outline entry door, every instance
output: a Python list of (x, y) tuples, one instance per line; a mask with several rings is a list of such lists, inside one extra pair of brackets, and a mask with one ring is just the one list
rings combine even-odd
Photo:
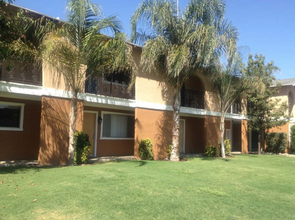
[(251, 143), (252, 141), (251, 145), (252, 143), (252, 149), (250, 150), (254, 151), (258, 151), (258, 132), (254, 131), (252, 131), (252, 138)]
[(185, 120), (180, 120), (179, 125), (179, 152), (181, 153), (185, 153)]
[(233, 134), (232, 141), (233, 139), (232, 147), (232, 151), (235, 152), (241, 152), (241, 122), (239, 121), (233, 121)]
[(91, 144), (91, 154), (92, 156), (96, 156), (96, 147), (97, 139), (96, 141), (97, 134), (96, 136), (97, 126), (97, 113), (95, 112), (86, 112), (85, 110), (84, 115), (83, 131), (89, 135), (89, 140)]

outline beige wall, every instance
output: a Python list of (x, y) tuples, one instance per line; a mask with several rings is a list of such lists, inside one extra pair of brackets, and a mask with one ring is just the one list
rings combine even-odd
[[(279, 93), (274, 96), (273, 99), (277, 99), (279, 100), (279, 104), (286, 103), (289, 107), (289, 104), (292, 105), (290, 113), (288, 108), (288, 113), (292, 114), (291, 115), (291, 117), (295, 117), (295, 110), (294, 106), (295, 102), (295, 87), (293, 86), (282, 86)], [(291, 93), (293, 97), (293, 106), (292, 103), (289, 103), (289, 93)]]
[(70, 89), (64, 78), (64, 76), (60, 73), (59, 73), (55, 70), (48, 64), (44, 63), (43, 68), (43, 87), (55, 89), (69, 91)]
[[(63, 74), (58, 72), (51, 66), (48, 63), (44, 62), (43, 65), (42, 69), (43, 87), (55, 89), (59, 90), (70, 91), (71, 89), (68, 82), (67, 81)], [(86, 70), (84, 65), (83, 68), (81, 70), (81, 74), (85, 73)], [(83, 92), (85, 91), (84, 84), (81, 87), (81, 91)]]

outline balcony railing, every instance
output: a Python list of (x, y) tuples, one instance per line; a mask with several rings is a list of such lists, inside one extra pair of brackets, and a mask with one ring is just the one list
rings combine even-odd
[(85, 93), (97, 94), (102, 95), (120, 98), (131, 99), (135, 99), (135, 90), (134, 86), (129, 92), (128, 89), (129, 84), (128, 86), (126, 83), (120, 83), (116, 81), (114, 82), (107, 81), (102, 78), (104, 77), (91, 77), (86, 81), (85, 86)]
[(35, 69), (32, 67), (26, 67), (19, 65), (13, 65), (10, 70), (7, 70), (5, 64), (1, 65), (0, 63), (0, 81), (5, 81), (19, 83), (34, 85), (42, 86), (42, 69)]
[(241, 102), (236, 102), (234, 103), (233, 103), (231, 107), (227, 110), (227, 113), (240, 114), (242, 110), (241, 107)]
[(181, 106), (194, 108), (203, 109), (204, 109), (204, 94), (203, 92), (199, 92), (191, 90), (185, 89), (186, 90), (182, 91), (182, 101)]

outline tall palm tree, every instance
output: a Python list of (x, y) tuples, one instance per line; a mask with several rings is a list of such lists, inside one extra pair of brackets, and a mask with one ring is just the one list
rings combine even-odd
[[(74, 164), (74, 134), (76, 127), (78, 93), (82, 91), (86, 80), (93, 74), (100, 72), (105, 74), (113, 71), (128, 70), (132, 69), (133, 65), (132, 54), (132, 49), (130, 45), (126, 44), (125, 34), (120, 33), (121, 28), (121, 24), (115, 16), (104, 18), (98, 5), (92, 3), (88, 0), (68, 0), (68, 9), (67, 21), (59, 28), (51, 30), (44, 38), (41, 48), (42, 59), (54, 69), (63, 75), (71, 91), (72, 95), (69, 122), (69, 164)], [(111, 30), (114, 34), (113, 38), (108, 37), (100, 33), (104, 30)]]
[(219, 62), (219, 64), (214, 66), (211, 71), (211, 79), (215, 88), (217, 89), (219, 97), (219, 103), (221, 115), (220, 120), (220, 133), (221, 155), (225, 159), (224, 137), (225, 123), (225, 117), (228, 110), (236, 100), (245, 98), (246, 94), (253, 84), (251, 79), (245, 75), (244, 70), (244, 65), (242, 61), (242, 55), (239, 50), (235, 50), (235, 52), (232, 52), (233, 56), (229, 59), (225, 59), (225, 62)]
[(234, 46), (237, 39), (237, 33), (235, 28), (223, 18), (225, 11), (225, 3), (221, 0), (191, 0), (188, 4), (184, 12), (179, 11), (174, 1), (170, 0), (144, 0), (135, 11), (131, 19), (132, 30), (131, 41), (144, 44), (141, 60), (144, 70), (151, 72), (152, 70), (156, 69), (158, 73), (163, 73), (165, 80), (173, 89), (173, 117), (172, 140), (172, 151), (171, 160), (179, 161), (179, 138), (180, 98), (181, 88), (190, 75), (195, 74), (197, 70), (201, 70), (205, 69), (211, 64), (218, 63), (219, 55), (227, 51), (230, 57), (230, 47)]

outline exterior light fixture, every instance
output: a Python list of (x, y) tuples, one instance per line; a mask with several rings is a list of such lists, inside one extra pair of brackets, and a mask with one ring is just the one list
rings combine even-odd
[(99, 124), (101, 124), (103, 119), (101, 119), (103, 118), (99, 116), (98, 119)]

